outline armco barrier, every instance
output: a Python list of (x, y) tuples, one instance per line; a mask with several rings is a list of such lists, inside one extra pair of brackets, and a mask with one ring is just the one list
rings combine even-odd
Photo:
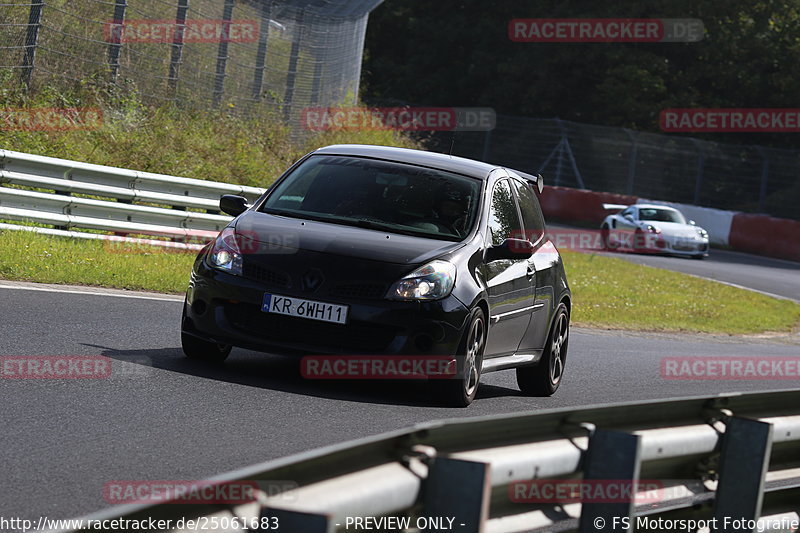
[(796, 261), (800, 261), (800, 221), (775, 218), (764, 215), (738, 213), (733, 217), (729, 241), (731, 247), (745, 252)]
[[(69, 230), (76, 229), (114, 232), (117, 237), (133, 234), (152, 235), (185, 243), (209, 240), (230, 221), (231, 217), (219, 213), (219, 197), (224, 194), (242, 195), (253, 201), (261, 195), (264, 189), (224, 183), (171, 176), (91, 164), (4, 150), (0, 150), (0, 219), (51, 225), (56, 228), (43, 228), (5, 224), (3, 230), (33, 231), (77, 238), (98, 239), (97, 234)], [(152, 243), (175, 247), (170, 241), (151, 241)], [(140, 244), (146, 243), (140, 239), (130, 241)]]
[(602, 207), (604, 203), (619, 204), (631, 204), (636, 203), (638, 197), (632, 196), (578, 189), (545, 185), (540, 198), (543, 212), (546, 217), (565, 222), (578, 222), (598, 224), (610, 213)]
[[(172, 520), (167, 531), (194, 530), (185, 520), (199, 520), (213, 531), (242, 530), (231, 523), (258, 525), (267, 520), (271, 530), (293, 533), (327, 533), (368, 530), (389, 532), (454, 531), (465, 533), (511, 533), (525, 531), (687, 531), (691, 529), (655, 525), (660, 520), (720, 520), (712, 531), (750, 531), (767, 529), (723, 526), (725, 520), (796, 520), (800, 495), (800, 391), (726, 395), (567, 409), (421, 424), (410, 429), (338, 445), (238, 470), (208, 481), (216, 485), (244, 482), (262, 487), (274, 487), (279, 479), (287, 489), (277, 494), (257, 490), (252, 503), (225, 504), (170, 501), (114, 507), (84, 518), (83, 531), (127, 529), (114, 520)], [(574, 485), (617, 488), (598, 499), (595, 493), (564, 501), (529, 489), (546, 486)]]

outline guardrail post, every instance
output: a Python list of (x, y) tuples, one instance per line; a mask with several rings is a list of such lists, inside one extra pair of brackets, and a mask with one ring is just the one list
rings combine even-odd
[[(489, 499), (491, 490), (490, 483), (490, 464), (443, 457), (436, 457), (431, 464), (423, 489), (423, 512), (425, 517), (447, 517), (454, 518), (454, 528), (463, 533), (479, 533), (485, 520), (488, 516)], [(421, 531), (440, 531), (439, 526)]]
[[(714, 515), (720, 528), (715, 530), (721, 532), (747, 531), (740, 527), (734, 527), (730, 522), (737, 520), (758, 520), (763, 500), (765, 479), (770, 459), (772, 443), (772, 424), (744, 418), (731, 417), (726, 424), (726, 429), (722, 439), (719, 482), (714, 507)], [(726, 518), (729, 522), (726, 527)]]
[(30, 8), (25, 45), (25, 50), (23, 60), (22, 81), (29, 90), (35, 62), (35, 56), (38, 39), (39, 30), (41, 26), (41, 19), (42, 7), (44, 4), (44, 0), (32, 0)]
[(216, 69), (215, 85), (213, 95), (213, 105), (217, 107), (220, 103), (224, 92), (224, 85), (228, 55), (228, 46), (230, 30), (230, 25), (234, 4), (234, 0), (225, 0), (222, 23), (223, 23), (223, 31), (219, 41)]
[(290, 59), (287, 72), (286, 88), (284, 98), (284, 118), (288, 121), (291, 115), (291, 110), (293, 102), (295, 84), (296, 82), (300, 45), (303, 38), (303, 33), (305, 12), (301, 11), (299, 16), (295, 25), (295, 33), (290, 53)]
[(115, 4), (113, 21), (109, 35), (109, 42), (108, 57), (109, 67), (111, 71), (111, 81), (115, 83), (120, 65), (119, 60), (124, 32), (124, 23), (127, 4), (127, 0), (115, 0)]
[(180, 67), (182, 60), (182, 51), (184, 43), (186, 14), (187, 15), (189, 0), (178, 0), (175, 24), (175, 31), (172, 45), (170, 65), (168, 79), (168, 85), (174, 92), (177, 88)]
[(260, 23), (259, 40), (256, 55), (256, 62), (252, 90), (252, 96), (254, 100), (260, 99), (262, 91), (268, 44), (271, 10), (270, 2), (266, 0), (262, 0), (260, 12)]
[[(629, 433), (601, 430), (595, 430), (589, 439), (589, 446), (585, 456), (583, 468), (584, 482), (591, 481), (602, 483), (615, 483), (619, 484), (630, 483), (633, 489), (639, 477), (640, 461), (640, 437)], [(595, 533), (599, 531), (633, 531), (633, 519), (635, 490), (632, 490), (629, 502), (622, 498), (618, 501), (608, 502), (582, 502), (579, 525), (579, 533)], [(630, 520), (626, 525), (625, 519)]]

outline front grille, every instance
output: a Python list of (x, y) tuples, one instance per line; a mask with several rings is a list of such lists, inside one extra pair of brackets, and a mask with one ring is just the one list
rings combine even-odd
[(365, 299), (369, 300), (380, 299), (386, 294), (387, 289), (386, 285), (373, 283), (341, 283), (334, 286), (329, 293), (333, 296), (348, 299)]
[(249, 334), (263, 338), (266, 342), (293, 343), (304, 346), (318, 347), (321, 351), (327, 351), (360, 353), (373, 352), (379, 353), (385, 350), (398, 332), (396, 328), (368, 322), (352, 321), (345, 325), (329, 323), (313, 320), (262, 312), (257, 305), (241, 304), (225, 304), (226, 319), (235, 327)]
[(251, 263), (245, 262), (243, 266), (243, 276), (250, 279), (278, 287), (286, 288), (290, 286), (290, 278), (286, 273), (267, 267)]

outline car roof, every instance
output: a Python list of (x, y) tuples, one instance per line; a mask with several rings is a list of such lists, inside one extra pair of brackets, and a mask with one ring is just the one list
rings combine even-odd
[(486, 179), (492, 170), (503, 167), (461, 157), (438, 153), (412, 149), (370, 145), (344, 144), (323, 147), (313, 152), (315, 154), (355, 156), (407, 163), (448, 171), (476, 178)]

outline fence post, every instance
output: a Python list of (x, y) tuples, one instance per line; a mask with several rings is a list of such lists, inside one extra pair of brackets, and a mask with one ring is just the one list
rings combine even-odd
[(763, 158), (759, 194), (759, 198), (758, 209), (761, 213), (765, 212), (764, 204), (767, 191), (767, 185), (769, 173), (769, 157), (763, 147), (758, 146), (757, 149), (760, 154)]
[(234, 0), (225, 0), (223, 15), (223, 28), (218, 49), (215, 84), (213, 95), (213, 105), (217, 107), (220, 103), (224, 92), (224, 82), (226, 75), (226, 68), (228, 56), (228, 46), (230, 29), (230, 25), (234, 4)]
[(189, 0), (178, 0), (178, 3), (175, 22), (176, 23), (171, 53), (171, 57), (168, 80), (168, 85), (173, 91), (177, 89), (178, 80), (180, 67), (182, 59), (182, 50), (184, 42), (186, 17), (188, 9)]
[(109, 35), (108, 61), (111, 72), (111, 81), (115, 82), (118, 74), (119, 66), (119, 59), (124, 32), (124, 23), (127, 4), (127, 0), (115, 0), (114, 14), (112, 26)]
[(259, 99), (262, 91), (267, 52), (271, 10), (270, 3), (266, 0), (262, 0), (260, 13), (261, 17), (259, 39), (256, 55), (256, 62), (252, 90), (252, 96), (254, 100)]
[(624, 128), (625, 133), (627, 134), (631, 142), (631, 149), (629, 159), (629, 163), (627, 187), (627, 195), (633, 195), (634, 193), (636, 166), (636, 161), (638, 154), (638, 144), (635, 136), (631, 130)]
[(284, 117), (287, 122), (291, 115), (291, 108), (293, 103), (294, 91), (297, 73), (297, 67), (299, 59), (299, 51), (301, 42), (303, 38), (305, 11), (301, 11), (299, 16), (295, 25), (295, 33), (291, 49), (287, 75), (286, 87), (284, 99)]
[(35, 55), (39, 31), (41, 24), (41, 16), (44, 0), (33, 0), (30, 7), (25, 46), (25, 50), (23, 60), (22, 80), (26, 87), (30, 89), (30, 84), (35, 62)]
[(694, 196), (693, 201), (693, 205), (700, 205), (700, 201), (705, 161), (705, 154), (698, 140), (693, 138), (692, 140), (698, 152), (697, 172)]

